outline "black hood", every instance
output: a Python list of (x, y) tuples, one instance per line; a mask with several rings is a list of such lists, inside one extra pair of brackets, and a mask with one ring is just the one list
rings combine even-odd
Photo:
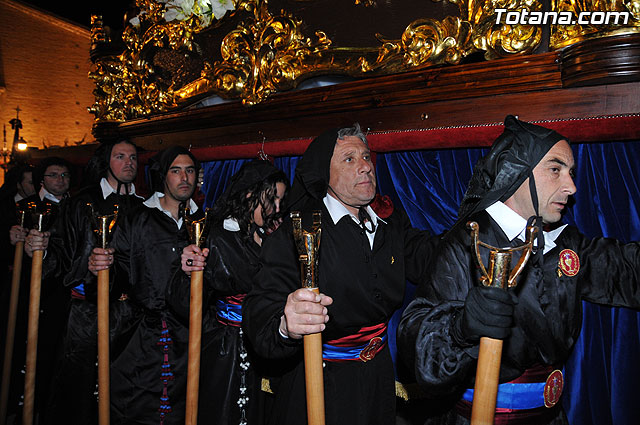
[(308, 147), (296, 167), (295, 176), (289, 198), (289, 206), (293, 210), (302, 208), (309, 199), (322, 200), (326, 194), (329, 185), (330, 165), (337, 139), (338, 133), (338, 129), (332, 129), (315, 138)]
[(262, 181), (267, 179), (276, 174), (283, 174), (282, 171), (277, 168), (269, 162), (264, 160), (255, 160), (246, 163), (232, 176), (230, 182), (222, 196), (227, 198), (246, 191), (253, 186)]
[(102, 178), (108, 178), (109, 174), (120, 184), (126, 184), (117, 179), (110, 167), (111, 156), (114, 146), (123, 143), (128, 144), (135, 148), (137, 154), (140, 152), (139, 148), (132, 142), (126, 139), (116, 139), (115, 141), (101, 142), (91, 158), (89, 160), (85, 168), (84, 176), (87, 184), (98, 184)]
[[(514, 116), (510, 115), (505, 118), (505, 130), (494, 142), (489, 153), (476, 163), (473, 174), (459, 210), (459, 221), (465, 220), (473, 214), (483, 210), (498, 201), (504, 201), (511, 197), (527, 178), (531, 177), (532, 192), (535, 190), (532, 171), (552, 147), (559, 141), (568, 139), (556, 132), (543, 127), (518, 120)], [(537, 213), (537, 195), (531, 193), (534, 200), (534, 208)]]
[(230, 182), (221, 196), (216, 201), (213, 207), (213, 215), (219, 219), (223, 219), (222, 214), (226, 207), (227, 202), (237, 194), (246, 192), (250, 188), (265, 180), (269, 179), (273, 176), (281, 176), (282, 180), (286, 183), (286, 175), (279, 169), (266, 160), (254, 160), (244, 164), (231, 178)]
[(160, 152), (149, 160), (149, 174), (151, 191), (164, 193), (164, 184), (166, 176), (173, 161), (180, 155), (188, 155), (192, 160), (196, 169), (196, 176), (198, 173), (200, 164), (189, 150), (181, 146), (172, 146)]

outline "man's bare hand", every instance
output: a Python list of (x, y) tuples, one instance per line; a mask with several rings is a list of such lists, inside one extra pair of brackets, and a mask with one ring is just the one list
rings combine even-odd
[(32, 257), (34, 251), (39, 250), (45, 251), (47, 249), (49, 240), (50, 234), (49, 232), (41, 232), (35, 229), (31, 229), (25, 239), (24, 249), (28, 256)]
[(10, 243), (15, 246), (18, 242), (24, 242), (28, 232), (25, 228), (19, 225), (13, 225), (10, 229), (9, 233), (10, 237)]
[(88, 264), (88, 268), (91, 273), (97, 276), (98, 272), (102, 270), (108, 269), (113, 263), (113, 259), (114, 249), (112, 248), (102, 249), (104, 248), (94, 248), (89, 258)]
[(290, 338), (299, 339), (304, 335), (322, 332), (325, 328), (325, 324), (329, 319), (327, 306), (331, 305), (333, 301), (331, 297), (321, 293), (317, 294), (309, 289), (301, 288), (290, 294), (287, 299), (284, 314), (281, 319), (280, 332)]
[(206, 259), (209, 253), (209, 249), (207, 248), (201, 250), (197, 245), (193, 244), (184, 248), (181, 257), (181, 261), (182, 269), (186, 274), (190, 276), (192, 271), (200, 271), (204, 269), (206, 263)]

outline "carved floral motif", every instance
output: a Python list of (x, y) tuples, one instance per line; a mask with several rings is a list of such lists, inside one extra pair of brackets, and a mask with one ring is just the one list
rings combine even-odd
[[(263, 101), (274, 93), (292, 89), (302, 80), (316, 75), (337, 74), (361, 77), (391, 74), (445, 64), (456, 64), (471, 53), (482, 51), (486, 59), (531, 53), (539, 46), (541, 39), (541, 26), (496, 24), (496, 9), (542, 11), (541, 0), (444, 0), (459, 6), (460, 16), (448, 16), (441, 20), (419, 18), (408, 24), (399, 40), (386, 39), (378, 34), (379, 46), (356, 48), (337, 46), (321, 31), (311, 34), (306, 33), (304, 22), (291, 12), (270, 10), (268, 0), (137, 0), (138, 13), (123, 33), (124, 51), (116, 55), (94, 55), (95, 69), (89, 76), (96, 82), (96, 102), (90, 109), (98, 120), (124, 121), (178, 108), (204, 96), (215, 95), (229, 99), (241, 99), (246, 106)], [(623, 2), (604, 2), (597, 0), (555, 0), (552, 7), (577, 11), (595, 7), (604, 10), (623, 7), (633, 12), (637, 31), (640, 0), (627, 0)], [(220, 48), (221, 59), (206, 57), (194, 37), (203, 31), (219, 31), (222, 22), (233, 22), (236, 26), (223, 36)], [(552, 47), (558, 47), (584, 36), (590, 29), (568, 27), (552, 32)], [(96, 20), (92, 29), (94, 47), (106, 44), (100, 21)], [(375, 7), (375, 2), (354, 0), (359, 6)]]
[(640, 0), (552, 0), (552, 10), (560, 12), (568, 12), (572, 14), (575, 21), (581, 12), (620, 12), (629, 13), (628, 21), (625, 25), (621, 19), (617, 24), (613, 15), (609, 23), (595, 25), (575, 23), (571, 25), (551, 25), (551, 33), (550, 48), (558, 49), (592, 38), (597, 38), (614, 35), (640, 32)]

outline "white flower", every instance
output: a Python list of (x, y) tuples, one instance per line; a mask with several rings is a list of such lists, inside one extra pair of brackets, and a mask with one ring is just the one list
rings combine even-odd
[(199, 14), (204, 14), (211, 13), (211, 0), (195, 0), (194, 5), (194, 11)]
[(201, 27), (208, 27), (213, 19), (220, 19), (229, 11), (235, 9), (233, 0), (156, 0), (165, 4), (166, 10), (164, 16), (165, 21), (170, 22), (175, 20), (184, 21), (195, 15), (199, 19)]
[(193, 11), (195, 15), (197, 15), (200, 21), (201, 26), (206, 27), (210, 25), (212, 20), (211, 0), (195, 0)]
[(170, 8), (165, 12), (164, 17), (165, 21), (170, 22), (177, 19), (179, 14), (178, 10), (174, 8)]
[(183, 21), (188, 19), (192, 16), (193, 12), (194, 0), (171, 0), (166, 3), (167, 10), (165, 13), (164, 17), (167, 22), (170, 22), (174, 20), (178, 20)]
[(141, 11), (139, 14), (129, 20), (132, 26), (137, 27), (140, 25), (140, 21), (141, 17), (147, 13), (146, 11)]
[(231, 11), (235, 9), (232, 0), (211, 0), (211, 8), (214, 15), (216, 19), (221, 19), (225, 15), (227, 11)]

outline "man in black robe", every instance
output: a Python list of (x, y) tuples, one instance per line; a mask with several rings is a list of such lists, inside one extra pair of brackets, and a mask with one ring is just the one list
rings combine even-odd
[[(5, 181), (0, 190), (0, 252), (4, 253), (0, 257), (0, 321), (6, 324), (7, 318), (15, 250), (17, 242), (24, 242), (27, 233), (26, 229), (18, 224), (18, 218), (17, 203), (23, 199), (35, 194), (32, 178), (33, 167), (29, 165), (17, 165), (5, 173)], [(0, 341), (5, 341), (6, 326), (0, 326)], [(5, 355), (1, 352), (0, 356)]]
[[(91, 182), (67, 202), (60, 218), (54, 227), (43, 267), (47, 272), (61, 275), (64, 286), (70, 289), (70, 308), (61, 356), (58, 360), (49, 405), (44, 418), (52, 423), (85, 424), (97, 423), (97, 399), (96, 395), (97, 375), (97, 333), (96, 276), (89, 271), (89, 256), (98, 242), (94, 232), (95, 224), (92, 215), (110, 215), (117, 211), (122, 221), (126, 214), (142, 203), (143, 199), (136, 194), (133, 182), (137, 174), (137, 147), (127, 139), (102, 144), (96, 151), (86, 167), (85, 180)], [(119, 339), (132, 319), (131, 307), (126, 299), (126, 282), (113, 282), (110, 312), (111, 336), (111, 360), (117, 356)]]
[(4, 284), (7, 267), (12, 265), (14, 247), (18, 241), (24, 242), (27, 233), (26, 229), (18, 224), (17, 203), (26, 198), (35, 195), (35, 189), (33, 183), (33, 167), (26, 165), (19, 165), (8, 171), (5, 175), (5, 182), (0, 189), (0, 221), (2, 241), (1, 239), (2, 252), (11, 255), (4, 255), (0, 261), (2, 265), (2, 281)]
[(243, 302), (243, 325), (256, 351), (264, 357), (281, 360), (284, 371), (280, 381), (272, 380), (276, 399), (270, 424), (306, 424), (305, 378), (302, 357), (302, 335), (322, 332), (323, 344), (326, 424), (387, 425), (395, 422), (395, 375), (387, 340), (386, 327), (392, 315), (402, 304), (406, 278), (417, 282), (425, 271), (437, 239), (412, 228), (405, 213), (399, 209), (371, 207), (376, 187), (375, 173), (365, 135), (356, 127), (326, 132), (311, 143), (298, 165), (290, 197), (292, 210), (300, 210), (304, 226), (309, 226), (313, 211), (320, 211), (322, 215), (322, 233), (320, 247), (319, 295), (301, 288), (300, 269), (292, 233), (292, 223), (289, 218), (265, 241), (261, 255), (262, 268), (256, 276), (254, 286)]
[[(64, 159), (57, 157), (47, 157), (33, 170), (33, 180), (37, 193), (18, 201), (18, 208), (27, 212), (25, 221), (29, 231), (25, 239), (24, 251), (31, 258), (34, 250), (46, 250), (48, 245), (51, 232), (49, 230), (61, 214), (61, 210), (68, 199), (71, 185), (71, 165)], [(42, 232), (38, 231), (32, 221), (32, 212), (45, 212), (49, 212), (44, 221), (46, 229)]]
[(161, 152), (150, 161), (151, 188), (156, 192), (117, 227), (113, 238), (112, 247), (105, 251), (95, 249), (90, 257), (89, 269), (96, 273), (114, 263), (116, 280), (124, 273), (130, 285), (128, 299), (140, 309), (140, 318), (121, 354), (113, 360), (111, 368), (111, 424), (183, 424), (185, 420), (188, 328), (172, 313), (167, 304), (166, 297), (167, 287), (174, 272), (178, 271), (181, 251), (188, 243), (188, 237), (181, 212), (186, 204), (193, 215), (198, 211), (197, 205), (190, 199), (195, 188), (199, 164), (193, 155), (186, 148), (175, 146)]
[[(587, 239), (576, 228), (559, 223), (567, 203), (576, 190), (573, 180), (574, 158), (566, 138), (555, 132), (508, 116), (505, 121), (505, 131), (494, 143), (488, 155), (479, 160), (460, 208), (458, 223), (445, 235), (428, 276), (417, 289), (416, 298), (404, 312), (398, 331), (399, 353), (413, 369), (421, 387), (447, 411), (440, 417), (430, 419), (427, 423), (450, 424), (469, 424), (480, 337), (487, 337), (504, 340), (495, 418), (497, 423), (567, 424), (567, 419), (559, 403), (563, 380), (561, 371), (580, 332), (582, 316), (582, 300), (606, 305), (640, 308), (640, 245), (636, 243), (625, 244), (606, 238)], [(476, 221), (480, 227), (479, 240), (496, 247), (522, 246), (527, 223), (538, 227), (535, 251), (519, 278), (517, 288), (508, 291), (479, 285), (478, 269), (472, 257), (470, 234), (465, 225), (470, 221)], [(481, 250), (484, 264), (488, 264), (488, 250)]]
[[(68, 293), (62, 285), (59, 274), (43, 274), (41, 284), (36, 373), (35, 402), (35, 414), (43, 412), (49, 392), (55, 356), (63, 330), (68, 307)], [(33, 205), (38, 212), (48, 211), (45, 227), (56, 220), (68, 198), (71, 184), (71, 165), (60, 157), (49, 157), (42, 160), (33, 171), (33, 183), (37, 193), (20, 200), (17, 208), (26, 212), (24, 230), (17, 226), (11, 228), (12, 240), (17, 233), (23, 238), (25, 229), (31, 228), (25, 239), (24, 252), (31, 258), (34, 249), (41, 249), (39, 241), (48, 241), (50, 232), (39, 232), (33, 228), (34, 224), (31, 213)], [(31, 263), (30, 258), (25, 258), (21, 276), (21, 287), (19, 296), (12, 366), (11, 386), (9, 406), (10, 412), (18, 404), (16, 412), (20, 412), (22, 405), (19, 399), (24, 393), (24, 370), (26, 354), (27, 322), (28, 317)]]
[[(18, 320), (16, 325), (15, 350), (13, 358), (13, 373), (19, 372), (11, 380), (20, 386), (19, 394), (24, 393), (24, 375), (18, 366), (24, 365), (26, 353), (26, 333), (29, 304), (29, 284), (31, 273), (31, 258), (34, 250), (39, 248), (39, 240), (48, 241), (50, 232), (46, 231), (42, 233), (37, 231), (31, 213), (33, 206), (37, 212), (48, 211), (45, 222), (45, 230), (50, 228), (52, 223), (60, 216), (61, 211), (68, 199), (71, 186), (71, 164), (59, 157), (49, 157), (42, 160), (33, 171), (33, 182), (37, 193), (18, 202), (18, 208), (26, 212), (25, 227), (31, 229), (25, 239), (24, 249), (26, 256), (22, 269), (22, 286), (18, 303)], [(43, 270), (40, 297), (40, 314), (38, 330), (38, 349), (36, 371), (35, 406), (36, 414), (41, 414), (45, 407), (53, 374), (53, 367), (61, 336), (64, 331), (64, 323), (68, 308), (68, 292), (61, 283), (60, 274), (45, 274)]]

